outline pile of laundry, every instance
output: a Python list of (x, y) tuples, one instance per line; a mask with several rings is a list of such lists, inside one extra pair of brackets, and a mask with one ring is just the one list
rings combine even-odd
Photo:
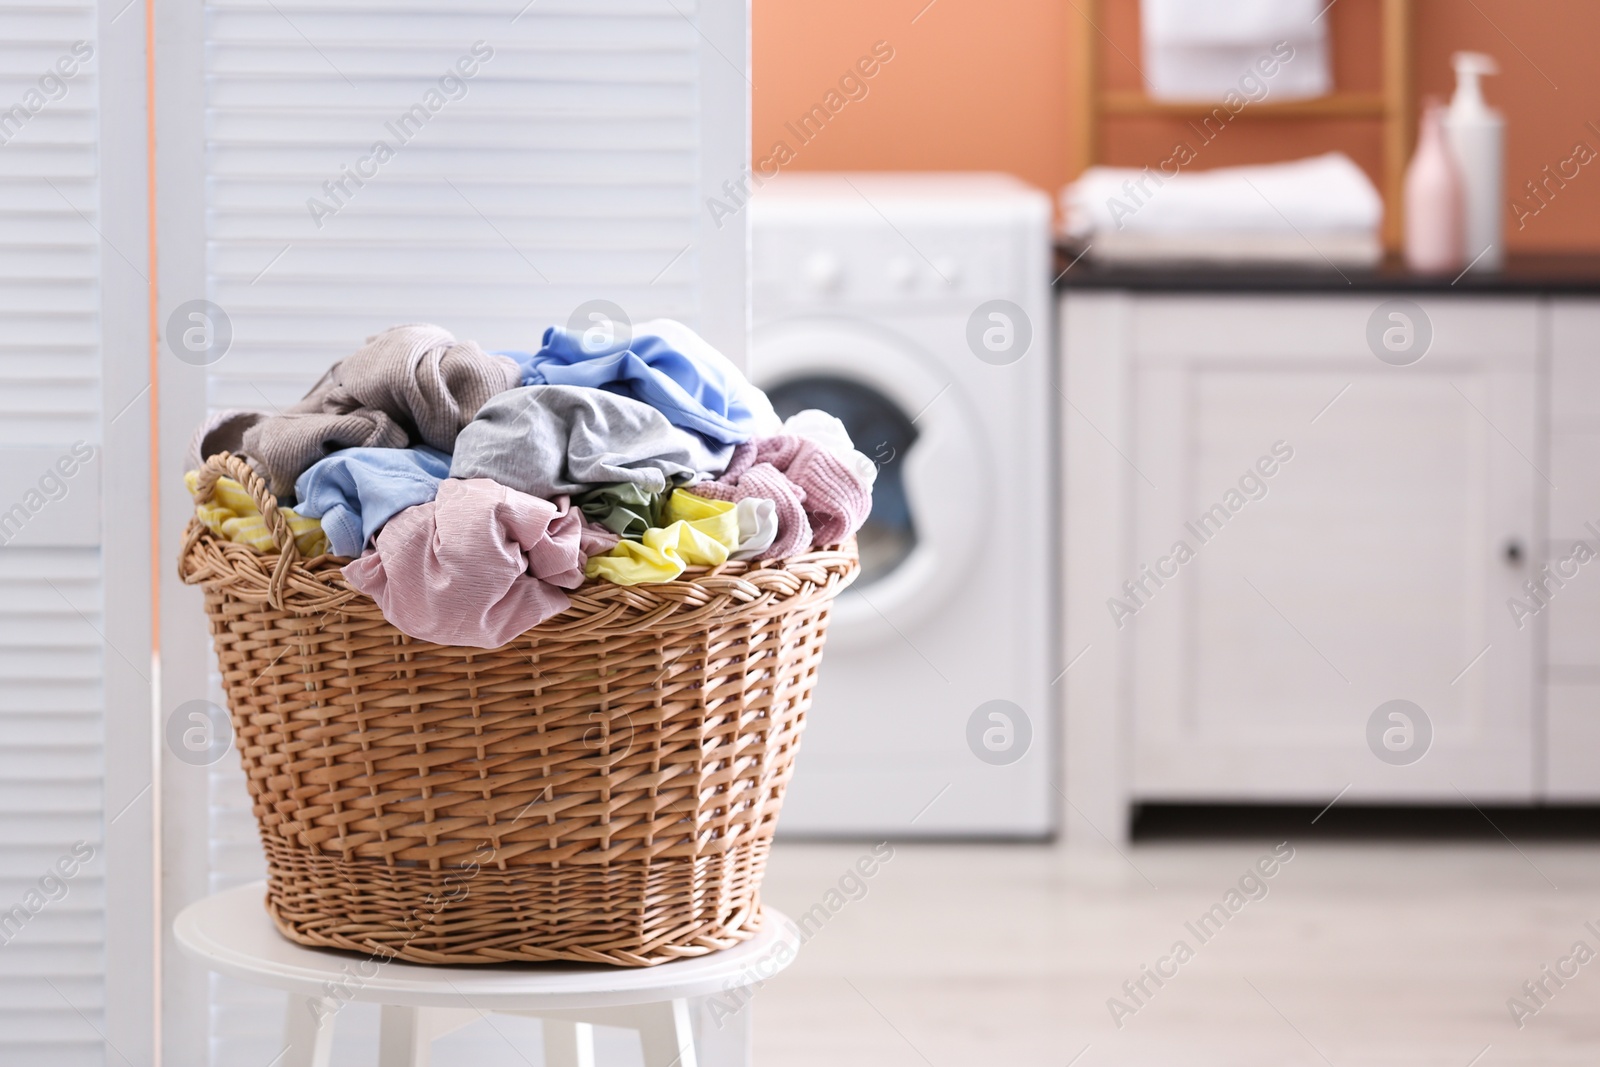
[[(270, 488), (303, 556), (350, 556), (342, 572), (349, 585), (373, 598), (391, 625), (420, 640), (495, 649), (570, 605), (566, 592), (591, 579), (629, 585), (674, 581), (690, 566), (779, 558), (847, 540), (868, 516), (876, 466), (854, 446), (839, 419), (812, 409), (780, 422), (766, 396), (717, 350), (680, 322), (654, 319), (621, 343), (587, 345), (585, 335), (550, 326), (538, 351), (491, 353), (434, 325), (393, 326), (329, 369), (303, 399), (281, 413), (232, 410), (216, 414), (197, 430), (190, 451), (187, 484), (193, 494), (203, 460), (224, 450), (243, 457)], [(266, 552), (276, 550), (263, 518), (243, 485), (223, 477), (196, 516), (213, 534)]]

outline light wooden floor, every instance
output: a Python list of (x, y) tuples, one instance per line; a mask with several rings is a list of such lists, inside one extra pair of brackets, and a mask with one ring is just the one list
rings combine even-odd
[[(1269, 880), (1265, 898), (1247, 904), (1204, 945), (1184, 926), (1223, 897), (1270, 844), (1157, 844), (1079, 852), (1042, 846), (896, 846), (894, 857), (811, 938), (794, 965), (755, 998), (757, 1062), (766, 1067), (866, 1064), (909, 1067), (980, 1064), (1334, 1067), (1389, 1065), (1396, 1067), (1600, 1064), (1600, 957), (1586, 965), (1519, 1031), (1505, 1002), (1581, 940), (1600, 953), (1600, 938), (1583, 927), (1587, 919), (1600, 931), (1600, 848), (1584, 846), (1294, 843), (1295, 857)], [(822, 902), (868, 846), (783, 844), (776, 849), (766, 899), (795, 916)], [(1139, 1009), (1116, 1028), (1106, 1002), (1182, 938), (1196, 954)]]

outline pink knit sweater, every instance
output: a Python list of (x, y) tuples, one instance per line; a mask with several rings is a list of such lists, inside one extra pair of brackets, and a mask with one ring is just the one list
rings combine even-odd
[(778, 435), (749, 441), (737, 446), (727, 469), (717, 481), (695, 485), (691, 491), (709, 498), (736, 501), (752, 496), (773, 500), (777, 507), (778, 533), (772, 545), (760, 555), (759, 559), (779, 558), (807, 550), (810, 546), (837, 544), (858, 530), (871, 510), (871, 492), (844, 463), (826, 449), (809, 439), (791, 435)]

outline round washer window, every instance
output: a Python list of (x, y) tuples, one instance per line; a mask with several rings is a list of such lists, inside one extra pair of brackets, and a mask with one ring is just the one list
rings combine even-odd
[(878, 467), (871, 512), (857, 535), (862, 571), (856, 584), (863, 588), (889, 575), (909, 557), (917, 543), (916, 523), (909, 507), (903, 476), (903, 461), (919, 435), (915, 425), (899, 406), (880, 392), (858, 381), (831, 375), (813, 375), (788, 379), (766, 390), (779, 417), (786, 418), (804, 409), (821, 409), (841, 419), (857, 449), (867, 455)]

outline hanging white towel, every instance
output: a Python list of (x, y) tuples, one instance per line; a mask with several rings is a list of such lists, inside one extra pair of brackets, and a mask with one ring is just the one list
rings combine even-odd
[[(1221, 101), (1231, 90), (1252, 98), (1254, 83), (1265, 84), (1268, 99), (1300, 99), (1323, 95), (1332, 90), (1327, 37), (1326, 0), (1141, 0), (1144, 72), (1147, 92), (1154, 98), (1172, 100)], [(1292, 48), (1291, 58), (1282, 62), (1282, 56)]]

